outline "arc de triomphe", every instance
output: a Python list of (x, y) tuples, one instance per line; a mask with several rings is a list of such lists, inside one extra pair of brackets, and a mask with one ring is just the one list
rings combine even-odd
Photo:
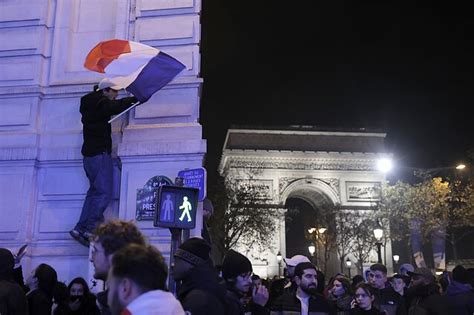
[[(221, 174), (228, 174), (237, 179), (245, 179), (250, 170), (255, 169), (252, 179), (258, 183), (259, 187), (263, 187), (271, 204), (284, 209), (289, 199), (302, 199), (315, 210), (325, 205), (340, 205), (340, 210), (369, 210), (378, 197), (373, 192), (385, 179), (385, 175), (376, 168), (379, 159), (389, 156), (385, 151), (384, 144), (385, 134), (362, 131), (353, 132), (329, 131), (320, 131), (310, 126), (291, 126), (275, 129), (228, 129), (219, 170)], [(287, 252), (286, 243), (285, 220), (283, 215), (272, 240), (274, 249), (265, 253), (248, 253), (254, 266), (254, 272), (265, 278), (278, 274), (278, 264), (276, 254), (279, 250), (284, 258)], [(385, 253), (388, 270), (392, 269), (390, 245), (385, 247)], [(328, 274), (338, 272), (337, 266), (328, 266)], [(370, 264), (376, 258), (375, 254), (366, 265)], [(308, 255), (307, 251), (300, 254)]]

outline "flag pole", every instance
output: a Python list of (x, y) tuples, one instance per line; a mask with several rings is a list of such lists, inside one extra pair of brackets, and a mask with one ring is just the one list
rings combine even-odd
[(108, 123), (111, 123), (112, 122), (124, 114), (142, 103), (138, 102), (133, 104), (132, 105), (132, 106), (120, 113), (115, 116), (108, 121)]

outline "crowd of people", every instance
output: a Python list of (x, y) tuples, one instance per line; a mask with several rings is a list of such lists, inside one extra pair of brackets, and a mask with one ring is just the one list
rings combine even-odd
[(66, 284), (58, 281), (56, 270), (48, 264), (39, 264), (24, 281), (21, 266), (22, 254), (14, 255), (8, 249), (0, 248), (0, 314), (60, 315), (65, 314), (103, 314), (126, 315), (151, 314), (191, 315), (290, 314), (385, 314), (389, 315), (402, 314), (448, 314), (461, 315), (474, 314), (474, 271), (457, 265), (450, 274), (446, 273), (437, 279), (428, 268), (418, 268), (405, 264), (398, 274), (388, 276), (386, 267), (382, 264), (373, 264), (364, 276), (359, 275), (349, 278), (343, 274), (337, 274), (328, 279), (306, 256), (298, 255), (284, 259), (286, 265), (285, 278), (263, 279), (253, 273), (251, 262), (241, 253), (231, 250), (226, 254), (221, 266), (215, 267), (210, 257), (211, 247), (205, 239), (191, 238), (182, 243), (174, 254), (174, 264), (170, 269), (171, 275), (178, 284), (176, 294), (167, 291), (168, 267), (160, 251), (149, 243), (134, 223), (115, 220), (100, 225), (94, 232), (91, 239), (92, 253), (91, 260), (94, 267), (94, 278), (106, 281), (106, 289), (98, 294), (91, 293), (85, 279), (79, 277)]

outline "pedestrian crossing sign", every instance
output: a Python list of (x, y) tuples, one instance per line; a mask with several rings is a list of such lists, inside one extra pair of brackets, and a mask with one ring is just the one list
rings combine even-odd
[(198, 205), (199, 189), (194, 188), (164, 185), (158, 188), (158, 194), (154, 222), (154, 227), (163, 227), (187, 229), (193, 229), (195, 226), (196, 214)]

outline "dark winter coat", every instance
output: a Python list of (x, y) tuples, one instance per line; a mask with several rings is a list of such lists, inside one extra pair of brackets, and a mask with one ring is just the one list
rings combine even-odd
[(51, 315), (52, 309), (52, 297), (48, 297), (46, 293), (39, 289), (28, 292), (27, 297), (29, 309), (29, 315)]
[(220, 283), (216, 272), (210, 263), (205, 265), (197, 266), (192, 270), (191, 274), (182, 281), (178, 294), (178, 299), (181, 303), (185, 311), (189, 311), (193, 315), (218, 315), (225, 314), (226, 300), (226, 288), (224, 284)]
[(100, 314), (105, 315), (111, 315), (111, 312), (109, 307), (107, 303), (107, 298), (108, 290), (107, 290), (97, 293), (97, 301), (99, 306), (100, 312)]
[(373, 307), (369, 310), (364, 310), (360, 308), (355, 308), (351, 310), (350, 314), (353, 315), (384, 315), (387, 313), (379, 311), (377, 308)]
[(351, 303), (354, 297), (347, 294), (338, 298), (337, 298), (331, 294), (330, 296), (329, 294), (328, 302), (334, 314), (341, 315), (346, 315), (350, 314), (351, 308)]
[[(301, 301), (293, 294), (285, 293), (275, 301), (271, 307), (271, 314), (274, 315), (301, 314)], [(320, 295), (315, 295), (310, 297), (309, 301), (308, 310), (308, 314), (316, 314), (320, 315), (329, 314), (334, 314), (331, 310), (328, 302)]]
[[(267, 315), (271, 313), (267, 308), (257, 304), (253, 303), (251, 300), (228, 287), (226, 299), (227, 300), (226, 315)], [(250, 301), (248, 303), (242, 301), (246, 301)]]
[(470, 315), (474, 314), (474, 290), (469, 286), (456, 281), (453, 281), (448, 285), (446, 293), (446, 298), (449, 302), (450, 307), (453, 314), (460, 315)]
[(385, 311), (389, 315), (406, 315), (406, 308), (404, 304), (404, 300), (401, 295), (394, 290), (390, 287), (387, 287), (383, 289), (374, 289), (374, 293), (375, 299), (373, 304), (375, 308), (379, 309), (381, 311)]
[(4, 280), (0, 279), (0, 314), (5, 315), (28, 315), (28, 305), (26, 297), (24, 292), (22, 288), (18, 284), (11, 280)]
[(426, 285), (419, 285), (412, 287), (407, 290), (406, 301), (408, 309), (408, 315), (444, 315), (453, 314), (449, 309), (448, 304), (446, 299), (440, 295), (439, 291), (439, 287), (435, 284), (430, 284)]
[(82, 97), (81, 100), (80, 111), (82, 115), (83, 131), (83, 136), (84, 142), (82, 147), (82, 151), (83, 156), (94, 156), (103, 153), (111, 153), (112, 144), (111, 133), (111, 124), (107, 122), (109, 121), (112, 115), (116, 115), (130, 107), (134, 103), (138, 100), (134, 97), (128, 97), (117, 100), (110, 100), (105, 96), (104, 96), (102, 91), (94, 91)]

